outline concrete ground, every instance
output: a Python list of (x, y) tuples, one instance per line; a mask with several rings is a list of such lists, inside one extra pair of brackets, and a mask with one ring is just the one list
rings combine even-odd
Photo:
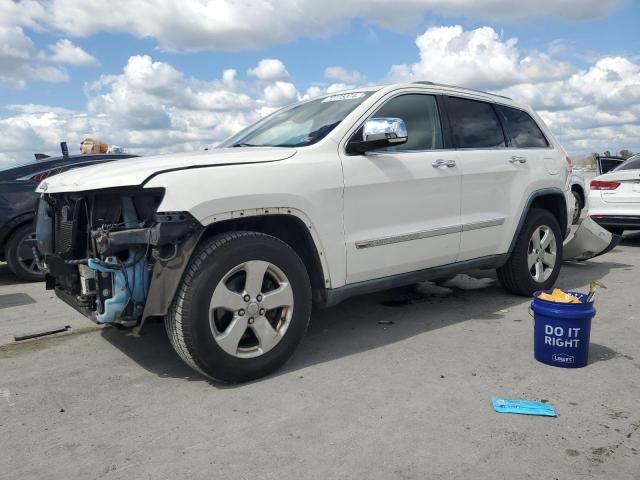
[[(315, 314), (307, 338), (282, 371), (260, 381), (231, 387), (212, 384), (190, 370), (172, 351), (161, 324), (153, 324), (141, 338), (111, 328), (97, 329), (43, 289), (43, 284), (16, 284), (3, 264), (0, 268), (0, 479), (212, 479), (297, 479), (306, 478), (411, 479), (440, 478), (465, 479), (636, 479), (640, 478), (640, 315), (638, 297), (640, 234), (628, 236), (612, 253), (584, 263), (565, 263), (557, 286), (585, 291), (595, 278), (609, 287), (596, 295), (597, 316), (593, 323), (589, 366), (576, 370), (553, 368), (534, 361), (532, 350), (532, 325), (527, 300), (508, 295), (497, 285), (474, 291), (457, 290), (441, 296), (402, 290), (355, 298), (329, 310)], [(489, 402), (492, 395), (550, 402), (558, 411), (557, 419), (494, 413)], [(13, 342), (13, 334), (70, 324), (68, 333), (20, 343)], [(493, 276), (493, 272), (472, 272), (477, 277)]]

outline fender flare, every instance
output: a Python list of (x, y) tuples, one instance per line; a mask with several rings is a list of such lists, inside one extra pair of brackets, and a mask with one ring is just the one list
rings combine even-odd
[(562, 205), (559, 222), (564, 237), (566, 239), (568, 223), (568, 217), (565, 193), (559, 188), (553, 187), (549, 187), (533, 191), (529, 196), (522, 211), (518, 224), (508, 250), (508, 254), (511, 254), (515, 246), (517, 240), (524, 225), (525, 220), (531, 208), (532, 203), (538, 198), (546, 196), (553, 196), (558, 198)]
[(330, 271), (324, 248), (316, 228), (308, 215), (299, 209), (292, 207), (262, 207), (257, 208), (238, 210), (211, 215), (200, 220), (200, 223), (206, 228), (216, 223), (229, 220), (249, 218), (258, 216), (281, 215), (295, 217), (304, 224), (307, 228), (315, 247), (325, 281), (324, 288), (330, 288), (332, 283)]
[(156, 260), (151, 275), (151, 280), (139, 329), (141, 330), (147, 318), (167, 315), (190, 259), (205, 232), (207, 227), (225, 221), (250, 217), (276, 215), (286, 215), (296, 217), (308, 227), (310, 235), (316, 249), (325, 281), (325, 288), (330, 288), (331, 284), (328, 265), (319, 237), (315, 228), (304, 212), (291, 207), (266, 207), (253, 209), (240, 210), (213, 215), (200, 220), (201, 228), (183, 241), (181, 247), (173, 258), (169, 260)]

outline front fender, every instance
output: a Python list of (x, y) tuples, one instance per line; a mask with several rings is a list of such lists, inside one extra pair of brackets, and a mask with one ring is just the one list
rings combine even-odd
[(318, 252), (324, 277), (332, 288), (346, 283), (346, 257), (343, 222), (343, 187), (342, 172), (338, 157), (326, 154), (316, 156), (295, 158), (276, 162), (248, 165), (237, 165), (170, 172), (157, 175), (146, 184), (144, 188), (162, 188), (166, 191), (158, 211), (187, 211), (205, 227), (228, 220), (273, 214), (295, 216), (307, 227)]

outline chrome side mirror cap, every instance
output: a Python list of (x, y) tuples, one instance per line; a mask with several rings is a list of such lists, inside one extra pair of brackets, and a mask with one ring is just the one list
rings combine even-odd
[(365, 122), (363, 129), (363, 143), (381, 140), (385, 140), (390, 144), (400, 144), (406, 142), (408, 138), (407, 128), (404, 120), (397, 118), (371, 118)]
[(397, 145), (405, 143), (408, 139), (408, 134), (405, 122), (400, 118), (371, 118), (366, 121), (363, 127), (362, 141), (353, 139), (349, 142), (346, 149), (348, 154), (360, 154), (368, 151)]

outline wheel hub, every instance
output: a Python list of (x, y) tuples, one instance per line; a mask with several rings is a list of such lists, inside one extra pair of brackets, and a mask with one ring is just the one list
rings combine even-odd
[(250, 301), (247, 305), (246, 311), (251, 315), (258, 315), (258, 314), (260, 310), (260, 306), (257, 302), (253, 301)]

